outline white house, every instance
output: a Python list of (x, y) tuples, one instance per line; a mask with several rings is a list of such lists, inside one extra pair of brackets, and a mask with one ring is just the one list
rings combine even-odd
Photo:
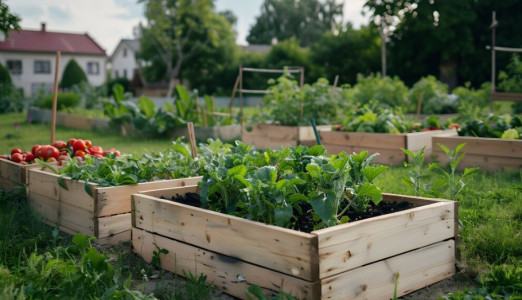
[(116, 48), (110, 58), (110, 60), (112, 67), (112, 78), (126, 78), (132, 80), (135, 68), (136, 69), (140, 67), (135, 57), (140, 48), (140, 44), (139, 40), (121, 39)]
[(52, 32), (46, 31), (45, 23), (42, 23), (41, 30), (28, 30), (10, 31), (7, 39), (0, 41), (0, 61), (10, 72), (14, 85), (24, 90), (24, 95), (29, 96), (42, 87), (52, 90), (56, 65), (56, 52), (60, 50), (59, 73), (59, 80), (61, 80), (63, 71), (70, 60), (74, 59), (83, 69), (91, 85), (98, 86), (104, 84), (106, 80), (106, 71), (107, 57), (104, 49), (99, 46), (87, 33), (83, 34)]

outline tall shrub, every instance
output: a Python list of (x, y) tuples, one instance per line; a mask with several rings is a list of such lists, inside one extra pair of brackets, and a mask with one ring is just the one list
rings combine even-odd
[(10, 75), (8, 70), (0, 63), (0, 113), (15, 112), (20, 112), (23, 108), (22, 98), (20, 93), (13, 84), (12, 79)]
[(74, 59), (71, 59), (65, 68), (63, 75), (62, 74), (62, 79), (59, 85), (60, 88), (67, 89), (71, 88), (75, 85), (79, 84), (84, 81), (88, 82), (87, 76), (83, 70)]

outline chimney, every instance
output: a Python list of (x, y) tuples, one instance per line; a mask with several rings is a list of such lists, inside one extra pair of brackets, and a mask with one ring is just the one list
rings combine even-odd
[(45, 22), (41, 22), (41, 30), (42, 32), (46, 32), (46, 23)]

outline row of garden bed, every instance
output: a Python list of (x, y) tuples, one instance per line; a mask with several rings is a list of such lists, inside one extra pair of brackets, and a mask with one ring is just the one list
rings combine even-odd
[(415, 208), (391, 214), (306, 233), (264, 224), (160, 199), (199, 189), (195, 185), (201, 177), (144, 183), (131, 186), (105, 187), (65, 178), (60, 185), (57, 175), (33, 166), (23, 166), (8, 162), (24, 173), (31, 206), (44, 217), (49, 225), (58, 225), (61, 230), (68, 233), (80, 232), (92, 236), (97, 236), (100, 243), (115, 243), (132, 241), (134, 251), (149, 262), (159, 248), (167, 249), (169, 253), (161, 257), (162, 268), (179, 273), (183, 270), (206, 274), (218, 288), (236, 297), (244, 297), (244, 292), (249, 285), (257, 284), (268, 294), (283, 290), (301, 299), (352, 299), (359, 298), (374, 299), (389, 298), (392, 294), (396, 275), (400, 274), (399, 295), (406, 294), (453, 275), (455, 271), (456, 203), (452, 201), (386, 194), (384, 201), (404, 201), (414, 204)]

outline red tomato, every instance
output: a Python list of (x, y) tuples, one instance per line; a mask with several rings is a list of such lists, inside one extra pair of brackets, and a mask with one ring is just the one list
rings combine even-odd
[(24, 162), (23, 155), (20, 153), (15, 153), (11, 155), (11, 161), (18, 163), (21, 163), (23, 160)]
[(22, 154), (22, 150), (19, 148), (13, 148), (11, 151), (11, 155), (15, 154), (16, 153)]
[(45, 154), (48, 146), (44, 145), (37, 148), (36, 151), (35, 157), (41, 159), (46, 160)]
[(101, 146), (93, 146), (89, 148), (88, 152), (92, 155), (103, 155), (104, 152)]
[(448, 128), (452, 128), (459, 129), (460, 127), (460, 125), (456, 123), (454, 123), (450, 125), (449, 124)]
[(53, 146), (60, 150), (68, 148), (67, 147), (67, 143), (61, 140), (57, 140), (53, 142), (52, 145)]
[(31, 152), (34, 156), (36, 156), (36, 152), (41, 146), (37, 144), (36, 144), (32, 147)]
[(73, 149), (74, 151), (81, 150), (82, 150), (82, 151), (86, 149), (86, 146), (84, 141), (80, 139), (79, 139), (75, 141), (73, 145)]
[(60, 156), (64, 155), (67, 156), (68, 156), (69, 152), (66, 150), (62, 150), (64, 151), (60, 151)]
[(86, 140), (84, 141), (87, 148), (91, 148), (92, 146), (92, 142), (90, 140)]
[(74, 154), (74, 157), (79, 157), (84, 158), (86, 154), (83, 150), (76, 150)]
[(76, 139), (72, 138), (68, 140), (68, 145), (69, 147), (73, 147), (73, 146), (76, 141)]
[(2, 155), (0, 155), (0, 159), (9, 159), (9, 156), (6, 154)]
[(24, 160), (28, 162), (32, 162), (34, 160), (35, 156), (30, 152), (27, 151), (22, 154), (24, 156)]
[(51, 158), (58, 159), (59, 155), (59, 151), (56, 147), (49, 145), (48, 146), (46, 150), (46, 158), (50, 160)]

